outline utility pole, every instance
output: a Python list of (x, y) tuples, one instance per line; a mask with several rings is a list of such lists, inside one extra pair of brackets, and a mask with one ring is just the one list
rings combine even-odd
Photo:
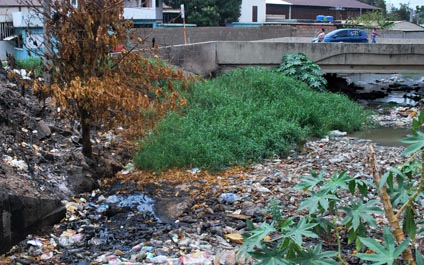
[(184, 38), (184, 44), (187, 44), (187, 38), (185, 20), (185, 15), (184, 4), (181, 4), (181, 16), (183, 20), (183, 24)]

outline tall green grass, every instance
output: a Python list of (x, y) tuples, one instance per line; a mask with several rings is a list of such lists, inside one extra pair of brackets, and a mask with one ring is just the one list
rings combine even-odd
[(237, 69), (212, 80), (195, 84), (186, 95), (188, 103), (182, 113), (170, 113), (157, 127), (154, 131), (140, 142), (140, 148), (134, 159), (135, 165), (141, 168), (158, 171), (173, 167), (197, 167), (210, 170), (220, 170), (233, 165), (244, 165), (266, 158), (286, 156), (290, 151), (304, 144), (308, 138), (326, 135), (328, 131), (336, 129), (350, 132), (360, 129), (366, 120), (367, 112), (358, 104), (349, 100), (346, 96), (329, 93), (318, 93), (303, 83), (269, 70), (258, 68)]
[(29, 58), (31, 59), (20, 60), (16, 60), (16, 68), (20, 69), (24, 69), (28, 71), (32, 71), (34, 76), (34, 77), (38, 77), (42, 75), (43, 71), (42, 70), (42, 62), (41, 58)]

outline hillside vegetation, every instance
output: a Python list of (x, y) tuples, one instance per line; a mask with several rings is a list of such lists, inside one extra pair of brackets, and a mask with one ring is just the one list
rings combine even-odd
[(212, 80), (194, 84), (186, 94), (187, 104), (180, 113), (170, 112), (162, 122), (147, 136), (141, 140), (139, 150), (134, 159), (136, 166), (145, 169), (159, 171), (174, 167), (195, 167), (211, 170), (218, 170), (235, 165), (245, 165), (265, 158), (284, 157), (292, 150), (302, 146), (310, 137), (322, 137), (331, 130), (336, 129), (349, 132), (360, 129), (366, 120), (367, 112), (364, 108), (343, 95), (316, 91), (301, 82), (276, 72), (259, 68), (237, 69)]

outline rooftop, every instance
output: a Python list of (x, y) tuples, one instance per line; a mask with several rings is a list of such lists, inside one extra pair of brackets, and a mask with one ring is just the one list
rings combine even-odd
[[(380, 9), (377, 7), (373, 6), (354, 0), (312, 0), (314, 1), (308, 0), (273, 0), (271, 4), (293, 5), (311, 6), (328, 7), (352, 8), (367, 9)], [(268, 0), (267, 3), (269, 2)]]

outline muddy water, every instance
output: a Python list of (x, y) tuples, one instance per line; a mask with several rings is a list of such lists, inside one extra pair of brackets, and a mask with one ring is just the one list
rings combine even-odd
[(350, 135), (351, 136), (363, 139), (368, 139), (377, 144), (385, 146), (407, 146), (407, 144), (401, 142), (401, 139), (405, 138), (411, 132), (409, 128), (397, 128), (383, 127), (381, 128), (374, 128), (356, 132)]
[[(424, 76), (420, 74), (350, 74), (348, 75), (339, 75), (346, 80), (348, 84), (352, 84), (358, 88), (356, 91), (357, 95), (363, 95), (367, 94), (372, 95), (368, 98), (359, 96), (357, 101), (370, 108), (379, 108), (386, 105), (395, 106), (416, 106), (419, 101), (424, 96)], [(410, 133), (410, 128), (400, 128), (382, 127), (369, 129), (351, 134), (351, 136), (363, 139), (368, 139), (375, 143), (386, 146), (406, 146), (408, 145), (400, 141)]]

